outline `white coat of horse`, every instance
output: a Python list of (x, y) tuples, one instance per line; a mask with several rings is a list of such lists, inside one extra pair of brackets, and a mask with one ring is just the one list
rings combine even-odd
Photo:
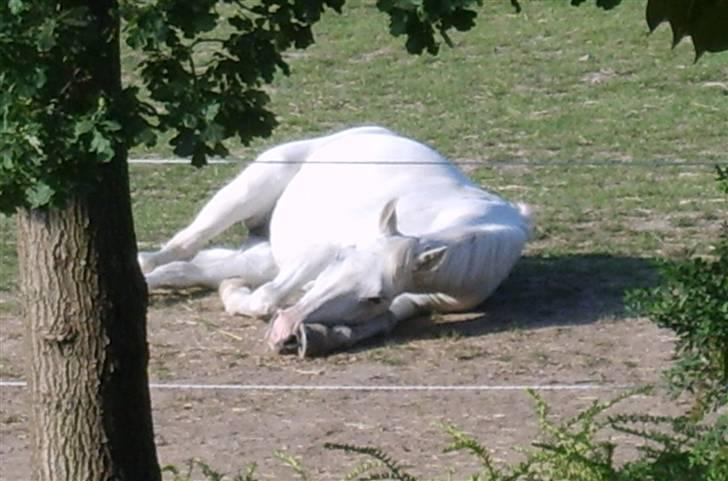
[[(218, 288), (227, 313), (272, 319), (266, 341), (279, 352), (296, 347), (300, 355), (311, 355), (347, 347), (366, 338), (389, 331), (400, 321), (427, 311), (451, 312), (466, 311), (483, 302), (507, 276), (520, 256), (529, 235), (530, 221), (527, 207), (509, 202), (473, 184), (450, 162), (430, 147), (380, 127), (358, 127), (323, 137), (281, 144), (264, 152), (236, 178), (212, 197), (189, 226), (179, 232), (157, 252), (140, 254), (140, 263), (149, 287), (203, 285)], [(200, 249), (211, 239), (236, 222), (243, 222), (252, 234), (239, 249)]]

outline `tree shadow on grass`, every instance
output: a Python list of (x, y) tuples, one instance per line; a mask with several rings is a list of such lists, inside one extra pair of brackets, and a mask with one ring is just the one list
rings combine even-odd
[(586, 324), (602, 319), (619, 319), (627, 316), (624, 297), (626, 292), (633, 289), (654, 286), (658, 278), (654, 261), (645, 258), (592, 254), (547, 256), (529, 256), (522, 259), (508, 278), (493, 295), (480, 306), (467, 315), (435, 316), (405, 322), (393, 332), (394, 342), (406, 342), (414, 338), (431, 338), (451, 334), (463, 336), (477, 336), (516, 328), (523, 329), (534, 329), (548, 326)]

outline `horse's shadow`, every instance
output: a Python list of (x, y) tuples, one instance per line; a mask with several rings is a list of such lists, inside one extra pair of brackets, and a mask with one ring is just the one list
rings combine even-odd
[(633, 289), (654, 286), (658, 278), (655, 265), (652, 260), (644, 258), (591, 254), (553, 256), (529, 256), (522, 259), (508, 278), (491, 297), (468, 315), (438, 316), (416, 319), (400, 324), (391, 335), (390, 342), (406, 342), (413, 339), (434, 338), (450, 334), (462, 336), (477, 336), (516, 328), (523, 329), (535, 329), (548, 326), (561, 325), (588, 324), (601, 319), (618, 319), (626, 317), (625, 293)]
[[(654, 286), (658, 278), (654, 261), (647, 258), (594, 254), (573, 254), (556, 256), (528, 256), (521, 259), (509, 277), (490, 298), (477, 308), (465, 314), (426, 316), (402, 322), (388, 337), (379, 336), (356, 346), (348, 351), (362, 351), (386, 344), (402, 344), (417, 339), (429, 339), (455, 335), (464, 337), (479, 336), (514, 329), (536, 329), (551, 326), (560, 326), (591, 323), (603, 319), (620, 319), (627, 316), (624, 296), (629, 290)], [(154, 305), (168, 307), (205, 298), (211, 294), (209, 290), (200, 288), (181, 291), (161, 291), (152, 297)]]

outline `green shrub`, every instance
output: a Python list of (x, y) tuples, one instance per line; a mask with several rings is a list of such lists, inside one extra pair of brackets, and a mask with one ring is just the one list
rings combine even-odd
[[(185, 465), (186, 469), (182, 470), (172, 465), (165, 466), (162, 470), (164, 480), (172, 481), (189, 481), (203, 479), (210, 481), (257, 481), (256, 470), (256, 464), (250, 464), (241, 472), (230, 478), (225, 474), (217, 471), (201, 460), (195, 459), (189, 459)], [(198, 473), (204, 477), (199, 479)]]
[[(656, 288), (634, 291), (628, 298), (628, 302), (634, 310), (649, 317), (659, 326), (673, 330), (677, 336), (675, 362), (666, 372), (669, 383), (676, 393), (689, 392), (695, 395), (696, 402), (693, 414), (698, 417), (728, 402), (728, 221), (724, 221), (713, 259), (695, 258), (679, 262), (664, 262), (660, 268), (664, 282)], [(718, 168), (718, 180), (721, 190), (728, 195), (728, 168)]]
[[(592, 405), (575, 416), (562, 421), (553, 420), (547, 403), (535, 391), (528, 391), (534, 401), (540, 433), (530, 448), (521, 450), (526, 458), (523, 462), (501, 466), (494, 463), (488, 449), (475, 438), (448, 423), (443, 428), (451, 439), (444, 452), (460, 451), (474, 456), (482, 468), (462, 479), (469, 481), (728, 481), (728, 411), (717, 416), (713, 424), (696, 424), (690, 416), (668, 417), (639, 414), (609, 414), (618, 403), (633, 395), (646, 393), (648, 388), (625, 393), (607, 402), (594, 401)], [(376, 447), (326, 443), (325, 449), (337, 450), (365, 458), (340, 478), (345, 481), (368, 481), (379, 480), (418, 481), (423, 480), (383, 450)], [(251, 465), (242, 473), (231, 478), (214, 470), (204, 463), (194, 460), (189, 462), (184, 473), (173, 467), (164, 468), (165, 474), (172, 475), (171, 481), (188, 481), (204, 479), (210, 481), (256, 481), (255, 465)], [(276, 453), (277, 458), (291, 468), (296, 478), (302, 481), (313, 480), (299, 459), (284, 453)], [(637, 445), (636, 452), (627, 459), (615, 459), (616, 448)], [(447, 474), (433, 479), (452, 481), (456, 469), (449, 469)], [(618, 445), (610, 438), (619, 432), (622, 445)]]
[[(724, 481), (728, 479), (728, 414), (722, 414), (712, 426), (698, 425), (687, 417), (660, 417), (644, 415), (609, 415), (606, 411), (636, 392), (627, 393), (607, 402), (594, 402), (592, 406), (573, 417), (561, 422), (553, 422), (548, 404), (534, 392), (529, 391), (535, 402), (541, 435), (539, 440), (526, 453), (526, 460), (515, 465), (495, 466), (486, 447), (470, 436), (450, 425), (444, 426), (452, 441), (445, 451), (465, 451), (475, 456), (483, 468), (465, 479), (469, 481), (699, 481)], [(418, 477), (404, 470), (403, 465), (378, 448), (336, 444), (326, 444), (327, 448), (367, 457), (342, 479), (349, 481), (389, 480), (418, 481)], [(619, 462), (614, 456), (617, 445), (609, 439), (609, 429), (630, 436), (640, 446), (634, 459)], [(436, 479), (453, 479), (450, 475)]]

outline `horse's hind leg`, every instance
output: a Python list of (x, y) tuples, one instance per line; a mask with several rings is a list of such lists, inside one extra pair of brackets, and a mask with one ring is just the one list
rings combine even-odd
[(298, 170), (300, 165), (293, 163), (266, 164), (263, 157), (260, 163), (255, 163), (246, 168), (241, 174), (215, 194), (209, 202), (203, 207), (189, 226), (181, 230), (158, 251), (151, 253), (140, 253), (139, 260), (143, 273), (150, 273), (157, 267), (175, 261), (191, 259), (205, 243), (237, 222), (244, 222), (249, 229), (256, 228), (267, 222), (275, 204), (288, 183)]
[(189, 261), (175, 261), (159, 267), (145, 276), (149, 288), (202, 286), (217, 289), (223, 280), (234, 277), (247, 286), (256, 287), (274, 278), (278, 270), (272, 256), (269, 241), (256, 238), (250, 238), (237, 250), (218, 248), (208, 249), (201, 251)]

